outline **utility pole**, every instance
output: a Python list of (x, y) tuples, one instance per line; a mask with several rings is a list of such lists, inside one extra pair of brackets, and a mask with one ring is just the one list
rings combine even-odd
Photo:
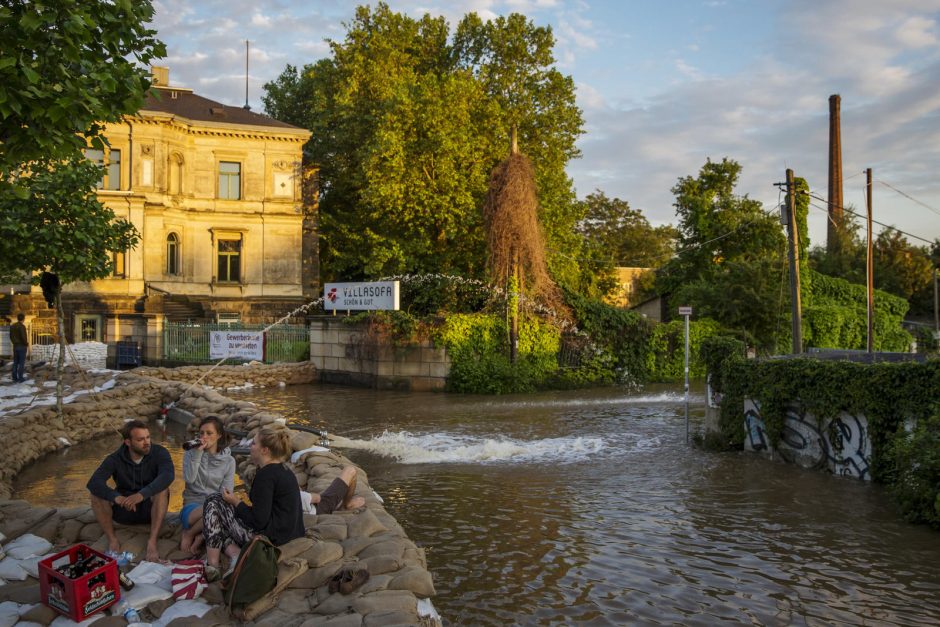
[(938, 280), (940, 280), (940, 270), (934, 269), (934, 306), (935, 328), (934, 328), (936, 339), (940, 340), (940, 296), (938, 296)]
[(934, 338), (937, 348), (940, 348), (940, 295), (938, 295), (939, 288), (938, 287), (938, 281), (940, 281), (940, 270), (935, 268), (933, 285), (934, 289), (934, 314), (935, 322), (933, 338)]
[(867, 181), (866, 185), (867, 221), (867, 317), (868, 321), (867, 342), (867, 352), (872, 354), (874, 339), (874, 310), (873, 287), (873, 254), (872, 231), (872, 168), (866, 169)]
[(795, 190), (794, 175), (792, 169), (786, 169), (787, 207), (788, 218), (787, 222), (790, 280), (792, 332), (792, 354), (799, 354), (803, 353), (802, 344), (801, 299), (800, 291), (799, 258), (798, 246), (799, 236), (796, 220)]

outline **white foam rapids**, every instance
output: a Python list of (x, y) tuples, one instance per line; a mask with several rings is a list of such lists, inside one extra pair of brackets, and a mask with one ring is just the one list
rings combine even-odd
[(560, 464), (581, 461), (605, 448), (605, 443), (602, 438), (588, 437), (572, 437), (552, 438), (528, 441), (501, 437), (485, 437), (435, 433), (423, 435), (412, 434), (406, 431), (394, 432), (387, 431), (369, 440), (350, 439), (336, 435), (332, 445), (341, 448), (365, 450), (409, 464), (481, 462), (506, 462), (521, 463), (550, 460)]

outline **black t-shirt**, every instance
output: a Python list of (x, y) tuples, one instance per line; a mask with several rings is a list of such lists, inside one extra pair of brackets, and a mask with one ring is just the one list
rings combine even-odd
[(281, 545), (304, 535), (302, 508), (298, 484), (294, 474), (282, 463), (270, 463), (257, 470), (249, 495), (252, 505), (241, 503), (236, 507), (236, 516), (251, 529), (264, 535), (275, 545)]

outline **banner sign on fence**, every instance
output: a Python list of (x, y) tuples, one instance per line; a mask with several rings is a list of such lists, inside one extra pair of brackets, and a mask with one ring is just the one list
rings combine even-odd
[(328, 283), (324, 284), (324, 310), (399, 310), (399, 281), (383, 281), (381, 282), (360, 282)]
[(264, 331), (210, 331), (210, 359), (219, 359), (230, 357), (260, 361), (264, 361)]

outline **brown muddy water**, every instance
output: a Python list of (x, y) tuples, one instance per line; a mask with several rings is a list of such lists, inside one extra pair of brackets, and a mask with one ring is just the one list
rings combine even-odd
[[(776, 625), (936, 625), (940, 620), (940, 533), (900, 521), (882, 487), (770, 462), (746, 453), (717, 454), (686, 447), (681, 389), (653, 386), (638, 392), (608, 389), (497, 397), (401, 393), (312, 385), (228, 393), (338, 434), (338, 449), (367, 471), (371, 484), (414, 541), (425, 547), (438, 594), (433, 601), (447, 622), (454, 625), (591, 624), (712, 625), (718, 623)], [(50, 506), (85, 502), (84, 483), (99, 457), (115, 447), (115, 443), (88, 443), (44, 459), (22, 473), (16, 482), (17, 496)], [(693, 394), (693, 429), (700, 427), (703, 395)], [(172, 431), (166, 436), (178, 457), (182, 434)]]

